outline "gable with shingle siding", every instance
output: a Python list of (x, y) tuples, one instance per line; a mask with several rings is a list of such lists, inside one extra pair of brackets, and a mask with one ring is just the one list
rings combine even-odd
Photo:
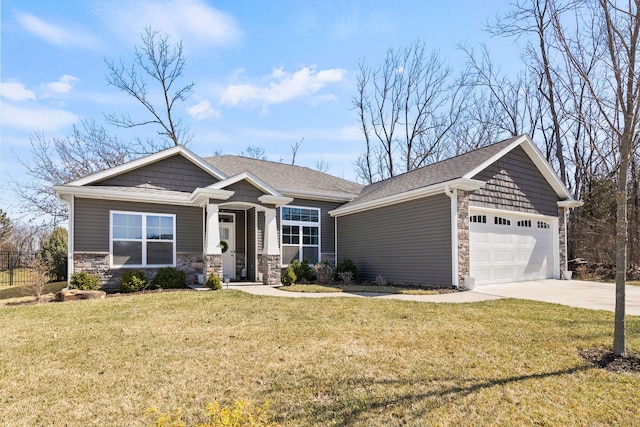
[(104, 180), (93, 184), (97, 186), (113, 186), (138, 187), (187, 192), (191, 192), (199, 187), (206, 187), (218, 181), (215, 177), (206, 172), (181, 155), (177, 154), (172, 156), (144, 166)]
[(556, 193), (525, 152), (521, 147), (517, 147), (472, 178), (487, 182), (483, 187), (469, 194), (469, 202), (470, 206), (484, 207), (546, 215), (556, 216), (558, 211), (557, 201), (559, 200)]

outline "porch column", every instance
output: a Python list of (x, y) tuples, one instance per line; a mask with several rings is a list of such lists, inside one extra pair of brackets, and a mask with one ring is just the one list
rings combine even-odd
[(205, 280), (211, 273), (223, 278), (222, 253), (220, 243), (219, 220), (219, 209), (217, 204), (209, 203), (207, 207), (206, 232), (205, 235), (206, 242), (205, 253)]
[(259, 257), (259, 270), (263, 275), (262, 283), (269, 285), (275, 285), (280, 284), (281, 276), (280, 248), (278, 241), (278, 230), (276, 218), (276, 209), (270, 208), (265, 210), (265, 218), (264, 245), (263, 252)]
[(265, 243), (264, 253), (267, 255), (280, 255), (280, 250), (278, 242), (278, 234), (276, 216), (276, 209), (267, 209), (265, 212), (265, 230), (264, 245)]

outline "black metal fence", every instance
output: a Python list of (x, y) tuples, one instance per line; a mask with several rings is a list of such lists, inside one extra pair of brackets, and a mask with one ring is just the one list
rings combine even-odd
[(0, 286), (8, 286), (25, 285), (31, 283), (38, 273), (31, 267), (31, 263), (36, 256), (36, 253), (11, 251), (10, 251), (0, 251)]

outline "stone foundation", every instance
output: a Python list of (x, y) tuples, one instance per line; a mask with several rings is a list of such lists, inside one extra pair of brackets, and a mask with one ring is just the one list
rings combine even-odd
[[(123, 272), (133, 269), (144, 271), (147, 280), (152, 281), (156, 274), (159, 268), (110, 268), (110, 255), (106, 252), (74, 252), (74, 272), (85, 271), (91, 274), (95, 274), (100, 277), (101, 289), (108, 291), (118, 291), (120, 278)], [(176, 268), (185, 272), (185, 278), (186, 284), (192, 284), (197, 283), (199, 274), (203, 274), (204, 263), (203, 262), (203, 257), (201, 253), (176, 253)]]
[(211, 274), (217, 275), (221, 280), (223, 277), (223, 258), (222, 254), (212, 254), (208, 255), (205, 255), (205, 264), (206, 268), (205, 277), (205, 282)]
[(262, 280), (263, 284), (268, 285), (279, 285), (281, 282), (281, 270), (280, 255), (272, 255), (258, 254), (258, 270), (262, 275)]

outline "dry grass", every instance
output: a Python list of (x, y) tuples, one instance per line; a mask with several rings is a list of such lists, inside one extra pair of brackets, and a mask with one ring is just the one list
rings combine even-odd
[[(257, 297), (234, 291), (203, 292), (181, 291), (96, 300), (0, 308), (2, 362), (0, 366), (0, 425), (29, 426), (151, 425), (153, 420), (144, 412), (153, 404), (163, 412), (182, 407), (189, 423), (202, 422), (204, 404), (217, 398), (224, 406), (245, 398), (259, 405), (270, 400), (273, 418), (284, 426), (504, 425), (640, 425), (640, 376), (596, 369), (577, 354), (579, 350), (611, 345), (613, 314), (526, 301), (506, 300), (457, 305), (349, 298), (298, 299)], [(629, 317), (627, 335), (630, 348), (640, 349), (640, 318)]]
[(433, 295), (445, 292), (452, 292), (448, 289), (433, 290), (410, 288), (406, 288), (391, 286), (363, 285), (329, 285), (307, 284), (297, 284), (293, 285), (279, 287), (280, 290), (292, 292), (309, 293), (333, 293), (337, 292), (354, 293), (369, 293), (392, 294), (427, 295)]
[[(24, 285), (18, 286), (12, 286), (0, 287), (0, 305), (8, 303), (7, 299), (22, 298), (31, 297), (32, 293), (28, 285)], [(51, 282), (44, 285), (43, 295), (50, 293), (54, 293), (58, 291), (67, 286), (67, 281), (62, 281), (60, 282)]]

